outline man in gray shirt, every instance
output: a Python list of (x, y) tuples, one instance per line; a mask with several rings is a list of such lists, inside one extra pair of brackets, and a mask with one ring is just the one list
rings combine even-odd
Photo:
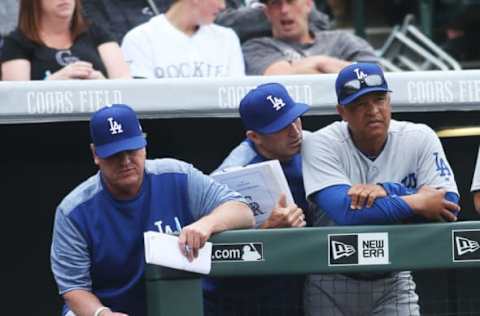
[(261, 0), (265, 5), (264, 11), (272, 26), (272, 37), (264, 37), (252, 39), (244, 43), (242, 47), (246, 65), (246, 72), (250, 75), (312, 74), (327, 73), (335, 73), (354, 61), (366, 61), (375, 62), (377, 57), (372, 47), (364, 40), (348, 32), (335, 30), (329, 31), (316, 30), (309, 27), (309, 14), (314, 6), (313, 0)]

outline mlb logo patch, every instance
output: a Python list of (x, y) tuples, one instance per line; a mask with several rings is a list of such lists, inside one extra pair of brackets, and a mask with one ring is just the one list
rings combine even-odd
[(480, 261), (480, 229), (478, 230), (452, 230), (452, 238), (453, 262), (459, 262)]
[(329, 265), (367, 265), (390, 264), (389, 255), (389, 250), (388, 233), (362, 233), (358, 234), (334, 234), (328, 236), (329, 242)]
[(211, 258), (213, 263), (218, 262), (245, 262), (260, 261), (264, 261), (263, 246), (263, 242), (253, 242), (249, 243), (214, 243), (212, 246), (212, 256)]

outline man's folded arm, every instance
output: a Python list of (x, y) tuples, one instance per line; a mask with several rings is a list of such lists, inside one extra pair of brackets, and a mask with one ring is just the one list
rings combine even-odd
[(415, 214), (410, 207), (401, 197), (394, 195), (385, 197), (377, 198), (371, 207), (366, 207), (359, 209), (350, 209), (351, 199), (348, 195), (349, 185), (334, 185), (316, 192), (311, 196), (313, 201), (338, 225), (358, 225), (381, 224), (392, 224), (399, 223)]

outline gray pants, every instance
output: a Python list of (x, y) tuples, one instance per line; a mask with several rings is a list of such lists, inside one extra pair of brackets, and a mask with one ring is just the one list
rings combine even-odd
[(308, 276), (305, 284), (304, 301), (305, 316), (321, 316), (325, 315), (334, 316), (364, 316), (377, 315), (400, 316), (420, 316), (420, 309), (418, 303), (418, 296), (415, 292), (415, 284), (409, 271), (391, 273), (389, 277), (371, 281), (353, 279), (344, 275), (332, 274), (312, 275)]

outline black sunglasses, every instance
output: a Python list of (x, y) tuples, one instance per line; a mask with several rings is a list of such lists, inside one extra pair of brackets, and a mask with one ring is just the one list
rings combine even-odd
[(384, 84), (383, 79), (380, 75), (376, 74), (373, 74), (361, 79), (357, 79), (351, 80), (345, 83), (341, 89), (340, 92), (340, 99), (344, 99), (354, 94), (359, 91), (362, 87), (362, 85), (370, 87), (380, 86)]

